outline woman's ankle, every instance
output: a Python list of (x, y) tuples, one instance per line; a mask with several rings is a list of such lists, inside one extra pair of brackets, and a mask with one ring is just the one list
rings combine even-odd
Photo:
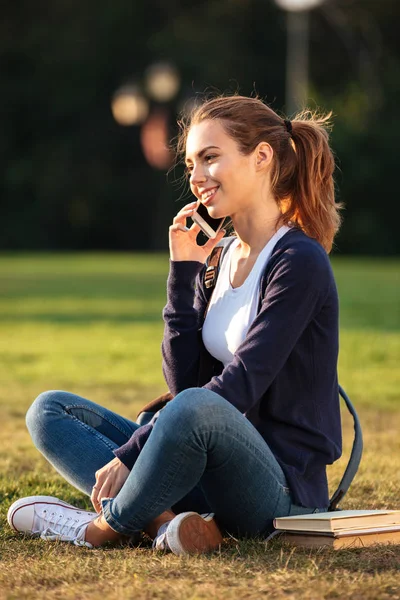
[(172, 510), (166, 510), (153, 520), (146, 526), (144, 531), (148, 534), (151, 539), (155, 538), (161, 526), (167, 522), (171, 521), (176, 515)]
[(95, 547), (101, 546), (109, 542), (116, 542), (121, 540), (127, 537), (113, 530), (108, 524), (102, 514), (100, 515), (90, 522), (87, 527), (85, 537), (85, 541), (89, 543)]
[[(101, 514), (88, 524), (84, 540), (96, 548), (110, 542), (117, 542), (127, 538), (128, 537), (113, 530), (106, 521), (103, 514)], [(153, 539), (155, 538), (160, 527), (165, 523), (172, 520), (176, 516), (174, 512), (170, 510), (166, 510), (148, 524), (144, 531)]]

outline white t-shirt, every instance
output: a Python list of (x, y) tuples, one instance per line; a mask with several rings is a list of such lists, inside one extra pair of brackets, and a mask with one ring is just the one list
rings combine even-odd
[(232, 253), (239, 243), (238, 239), (234, 240), (230, 245), (223, 258), (202, 331), (203, 342), (207, 350), (213, 357), (222, 362), (225, 366), (231, 362), (234, 354), (239, 346), (244, 340), (251, 324), (256, 317), (259, 298), (259, 285), (262, 274), (276, 244), (290, 228), (286, 226), (282, 226), (267, 243), (260, 253), (249, 275), (241, 286), (233, 288), (230, 282), (230, 269)]

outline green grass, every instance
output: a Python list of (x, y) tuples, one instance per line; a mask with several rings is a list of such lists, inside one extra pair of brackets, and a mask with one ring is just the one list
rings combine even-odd
[[(166, 255), (96, 254), (14, 255), (0, 255), (0, 443), (0, 598), (136, 598), (188, 599), (207, 598), (306, 598), (399, 599), (400, 546), (338, 552), (293, 550), (276, 541), (267, 545), (262, 541), (227, 541), (220, 553), (210, 557), (188, 558), (153, 554), (146, 539), (140, 548), (117, 547), (92, 551), (34, 540), (23, 540), (11, 533), (6, 523), (6, 512), (11, 502), (22, 495), (53, 494), (86, 507), (89, 501), (60, 478), (34, 449), (24, 426), (24, 415), (33, 398), (46, 389), (68, 389), (134, 418), (140, 406), (165, 389), (161, 373), (160, 345), (162, 337), (161, 311), (164, 304), (168, 259)], [(366, 445), (360, 471), (342, 507), (400, 508), (400, 445), (398, 439), (400, 424), (400, 261), (334, 258), (333, 262), (341, 303), (341, 344), (339, 368), (340, 381), (360, 411)], [(332, 490), (339, 481), (352, 440), (352, 422), (344, 412), (344, 458), (328, 470)]]

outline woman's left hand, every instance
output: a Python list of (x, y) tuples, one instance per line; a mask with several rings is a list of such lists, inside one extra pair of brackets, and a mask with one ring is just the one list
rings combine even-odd
[(106, 498), (114, 498), (119, 492), (129, 475), (130, 470), (116, 457), (95, 473), (96, 481), (95, 486), (92, 488), (91, 501), (97, 513), (100, 513), (102, 509), (101, 504), (101, 499)]
[(173, 221), (173, 225), (170, 226), (169, 233), (170, 257), (172, 261), (197, 261), (204, 264), (214, 248), (217, 244), (225, 235), (225, 230), (220, 230), (215, 238), (209, 239), (202, 245), (197, 244), (197, 237), (201, 228), (194, 222), (189, 229), (186, 225), (187, 218), (192, 217), (197, 207), (197, 202), (192, 202), (184, 207), (178, 212)]

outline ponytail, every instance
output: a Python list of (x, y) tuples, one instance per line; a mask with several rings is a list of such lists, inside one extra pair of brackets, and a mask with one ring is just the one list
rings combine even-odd
[[(324, 116), (318, 116), (307, 110), (297, 115), (293, 121), (284, 121), (288, 133), (291, 137), (290, 144), (292, 153), (288, 147), (289, 154), (295, 153), (295, 160), (294, 169), (280, 169), (280, 175), (276, 178), (275, 191), (277, 199), (281, 201), (283, 210), (282, 220), (285, 224), (290, 221), (295, 223), (304, 230), (306, 234), (318, 240), (328, 253), (332, 247), (334, 237), (339, 228), (341, 220), (339, 212), (341, 205), (335, 202), (335, 193), (333, 175), (335, 164), (333, 155), (329, 145), (328, 129), (330, 125), (329, 121), (331, 114)], [(280, 194), (285, 191), (285, 198)], [(292, 163), (290, 159), (285, 163)]]

